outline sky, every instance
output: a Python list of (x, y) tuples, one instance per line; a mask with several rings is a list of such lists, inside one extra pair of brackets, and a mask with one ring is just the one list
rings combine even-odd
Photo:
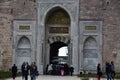
[(59, 48), (58, 56), (67, 56), (68, 52), (68, 47), (67, 46)]

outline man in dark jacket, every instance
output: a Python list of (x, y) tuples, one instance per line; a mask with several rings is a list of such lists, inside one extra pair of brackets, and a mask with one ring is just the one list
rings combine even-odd
[(22, 76), (22, 80), (24, 80), (25, 74), (24, 75), (25, 71), (24, 73), (25, 66), (25, 62), (24, 61), (21, 67)]
[(15, 80), (17, 72), (17, 66), (14, 64), (12, 67), (12, 74), (13, 80)]
[(70, 67), (70, 74), (72, 77), (74, 70), (74, 69), (72, 65)]

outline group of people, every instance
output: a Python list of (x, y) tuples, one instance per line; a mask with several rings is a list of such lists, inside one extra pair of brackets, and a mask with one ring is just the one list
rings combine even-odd
[(107, 80), (112, 80), (113, 79), (114, 80), (115, 74), (114, 64), (112, 60), (111, 63), (107, 62), (106, 63), (106, 70)]
[[(37, 77), (38, 73), (37, 67), (35, 62), (32, 62), (31, 66), (30, 64), (29, 66), (28, 62), (23, 62), (23, 64), (21, 65), (22, 79), (23, 80), (28, 80), (28, 76), (30, 73), (31, 80), (36, 80), (36, 75)], [(14, 64), (12, 67), (12, 74), (13, 80), (15, 80), (15, 79), (17, 72), (17, 66)]]
[[(111, 63), (107, 62), (106, 63), (105, 70), (107, 78), (107, 80), (114, 80), (115, 74), (115, 70), (113, 61), (109, 62)], [(102, 72), (101, 68), (100, 63), (98, 63), (97, 68), (97, 70), (98, 80), (100, 80), (101, 77), (103, 73)]]
[(72, 77), (72, 75), (74, 71), (74, 70), (73, 66), (69, 66), (66, 64), (49, 64), (48, 66), (47, 64), (46, 72), (47, 74), (54, 75), (63, 75), (61, 76), (65, 75), (69, 75), (69, 73)]
[[(31, 62), (33, 63), (30, 65), (26, 62), (23, 62), (22, 66), (21, 67), (22, 75), (22, 79), (24, 80), (28, 80), (28, 76), (30, 73), (31, 79), (32, 80), (36, 80), (36, 75), (37, 77), (38, 73), (37, 67), (35, 62)], [(68, 75), (70, 72), (71, 77), (74, 71), (74, 69), (71, 65), (70, 67), (65, 65), (60, 65), (58, 66), (51, 64), (47, 66), (47, 73), (50, 74), (54, 74), (54, 72), (59, 74), (60, 72), (60, 75), (65, 75), (66, 72), (64, 71), (68, 71)], [(115, 70), (113, 61), (109, 62), (111, 63), (107, 62), (106, 63), (105, 70), (107, 78), (107, 80), (114, 80), (115, 74)], [(97, 69), (98, 80), (100, 80), (101, 77), (103, 73), (101, 68), (101, 64), (99, 63), (98, 62)], [(12, 74), (13, 80), (15, 80), (15, 79), (17, 72), (17, 66), (14, 64), (12, 67)], [(56, 71), (57, 69), (57, 73)]]

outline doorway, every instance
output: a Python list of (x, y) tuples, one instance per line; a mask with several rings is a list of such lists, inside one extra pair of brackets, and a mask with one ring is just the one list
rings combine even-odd
[(63, 42), (55, 42), (51, 44), (50, 45), (50, 59), (49, 57), (50, 61), (49, 59), (50, 63), (51, 64), (63, 64), (61, 63), (65, 64), (68, 64), (68, 45)]
[(56, 42), (55, 42), (51, 44), (50, 45), (50, 59), (49, 57), (50, 61), (49, 59), (50, 63), (51, 65), (52, 63), (53, 71), (52, 70), (53, 73), (51, 74), (56, 75), (61, 75), (61, 69), (64, 69), (64, 75), (68, 75), (69, 73), (69, 58), (68, 45), (67, 44), (63, 42), (58, 41)]

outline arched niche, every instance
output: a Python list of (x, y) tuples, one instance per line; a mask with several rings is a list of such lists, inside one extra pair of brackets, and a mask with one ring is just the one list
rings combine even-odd
[(20, 38), (18, 42), (17, 48), (16, 59), (16, 63), (18, 67), (18, 69), (20, 69), (20, 65), (21, 66), (23, 62), (28, 62), (30, 65), (31, 60), (30, 62), (31, 58), (31, 47), (30, 40), (25, 36), (24, 36)]
[(91, 37), (93, 36), (88, 36), (90, 37), (86, 38), (85, 42), (84, 40), (83, 54), (83, 69), (86, 71), (95, 71), (96, 69), (96, 68), (98, 61), (98, 50), (97, 43), (95, 39), (96, 38)]

